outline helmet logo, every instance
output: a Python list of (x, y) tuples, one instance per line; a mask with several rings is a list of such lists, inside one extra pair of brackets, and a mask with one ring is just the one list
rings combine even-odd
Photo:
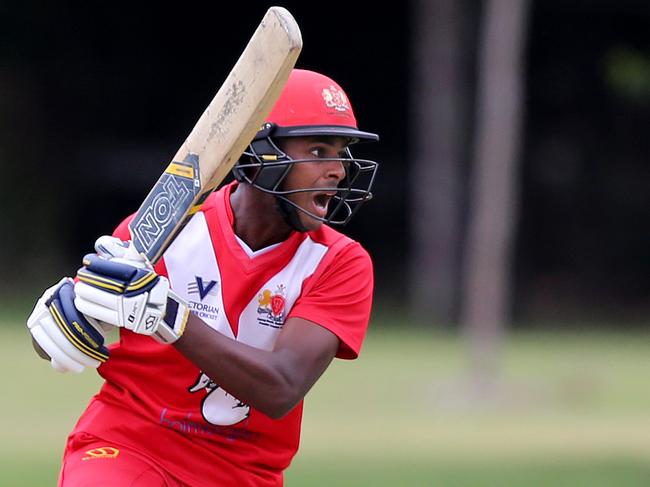
[(350, 109), (350, 106), (347, 98), (344, 92), (336, 87), (330, 84), (329, 88), (324, 88), (322, 91), (322, 95), (324, 100), (327, 107), (332, 108), (338, 111), (346, 111)]

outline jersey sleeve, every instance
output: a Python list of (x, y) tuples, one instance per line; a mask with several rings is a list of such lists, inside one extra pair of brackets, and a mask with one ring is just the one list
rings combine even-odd
[(130, 232), (128, 226), (132, 219), (134, 218), (135, 214), (133, 214), (123, 220), (116, 228), (113, 233), (113, 236), (119, 238), (123, 241), (127, 241), (131, 239)]
[(370, 318), (374, 285), (373, 265), (370, 256), (357, 242), (352, 242), (323, 263), (323, 268), (306, 280), (303, 287), (303, 293), (298, 299), (287, 317), (298, 317), (313, 322), (327, 329), (336, 335), (341, 342), (336, 357), (346, 359), (355, 359), (360, 352)]

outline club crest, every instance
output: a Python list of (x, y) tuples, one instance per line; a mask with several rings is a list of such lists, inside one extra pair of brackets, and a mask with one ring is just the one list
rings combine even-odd
[(258, 320), (260, 324), (276, 328), (279, 328), (283, 325), (285, 317), (286, 293), (286, 287), (280, 283), (273, 292), (269, 289), (264, 289), (258, 296)]
[(326, 105), (328, 108), (332, 108), (336, 110), (341, 112), (349, 110), (350, 106), (347, 98), (344, 92), (332, 85), (330, 85), (329, 88), (324, 88), (322, 91), (322, 95)]

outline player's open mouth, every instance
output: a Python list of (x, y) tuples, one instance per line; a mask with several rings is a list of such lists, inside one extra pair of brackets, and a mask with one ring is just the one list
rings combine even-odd
[(313, 197), (313, 205), (315, 209), (315, 214), (323, 219), (326, 216), (328, 208), (329, 203), (336, 192), (323, 192), (321, 193), (315, 193)]

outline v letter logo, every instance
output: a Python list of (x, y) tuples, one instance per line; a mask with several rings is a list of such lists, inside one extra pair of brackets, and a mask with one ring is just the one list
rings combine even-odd
[(196, 281), (200, 298), (202, 300), (209, 294), (212, 289), (217, 283), (217, 281), (212, 280), (205, 286), (203, 280), (200, 276), (196, 276)]

